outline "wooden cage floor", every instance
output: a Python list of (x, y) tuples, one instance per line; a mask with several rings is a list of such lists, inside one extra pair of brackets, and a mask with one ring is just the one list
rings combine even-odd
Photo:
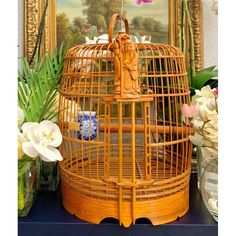
[[(99, 180), (104, 178), (104, 166), (105, 168), (104, 158), (93, 159), (89, 160), (89, 159), (77, 161), (72, 162), (72, 163), (68, 169), (71, 172), (77, 175), (82, 176), (87, 178)], [(172, 164), (168, 161), (164, 162), (162, 159), (157, 161), (152, 159), (151, 164), (151, 173), (152, 179), (156, 181), (161, 180), (168, 179), (176, 176), (181, 173), (181, 162), (177, 169), (176, 167), (176, 163), (173, 162)], [(132, 178), (132, 159), (127, 157), (122, 159), (122, 178), (129, 180), (133, 179)], [(141, 180), (145, 179), (145, 158), (136, 158), (135, 165), (135, 177), (137, 180)], [(114, 157), (110, 159), (109, 168), (109, 177), (116, 179), (118, 179), (119, 175), (119, 167), (118, 158)]]

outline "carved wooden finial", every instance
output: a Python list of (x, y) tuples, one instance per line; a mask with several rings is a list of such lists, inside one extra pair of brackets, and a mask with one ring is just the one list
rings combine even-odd
[(114, 62), (115, 73), (114, 84), (114, 90), (115, 98), (136, 98), (140, 97), (139, 71), (139, 67), (138, 54), (135, 45), (131, 40), (130, 36), (125, 33), (119, 33), (115, 40), (114, 45), (114, 51), (115, 55)]

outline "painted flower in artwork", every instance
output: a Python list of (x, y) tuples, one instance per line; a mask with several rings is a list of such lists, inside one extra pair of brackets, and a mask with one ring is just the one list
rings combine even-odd
[(142, 2), (145, 3), (151, 3), (153, 1), (151, 0), (135, 0), (136, 5), (140, 5)]

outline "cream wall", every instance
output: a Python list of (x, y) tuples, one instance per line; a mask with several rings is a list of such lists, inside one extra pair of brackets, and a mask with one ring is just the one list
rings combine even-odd
[(218, 15), (215, 14), (211, 9), (212, 5), (212, 1), (208, 0), (203, 0), (203, 28), (204, 48), (204, 67), (206, 67), (214, 65), (218, 65)]

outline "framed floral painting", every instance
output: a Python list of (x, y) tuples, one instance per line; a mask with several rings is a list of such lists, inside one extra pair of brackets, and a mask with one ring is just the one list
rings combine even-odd
[[(52, 51), (55, 46), (60, 44), (63, 40), (70, 39), (73, 34), (78, 33), (78, 35), (76, 43), (83, 43), (90, 27), (95, 25), (98, 34), (103, 34), (107, 32), (109, 21), (113, 13), (120, 13), (128, 19), (130, 27), (130, 34), (137, 36), (142, 36), (154, 43), (166, 43), (178, 46), (180, 37), (179, 34), (182, 0), (152, 0), (151, 3), (143, 3), (139, 5), (135, 4), (135, 0), (123, 0), (123, 6), (121, 0), (49, 0), (44, 30), (44, 35), (41, 49), (43, 54), (46, 51)], [(32, 54), (34, 45), (36, 40), (41, 17), (46, 0), (38, 0), (32, 1), (28, 0), (24, 0), (25, 7), (24, 18), (24, 24), (25, 33), (24, 48), (25, 56), (29, 58)], [(202, 5), (201, 0), (188, 0), (194, 36), (195, 65), (197, 69), (201, 68), (203, 64), (202, 21)], [(188, 45), (188, 36), (186, 38)], [(188, 35), (187, 30), (185, 35)]]
[(123, 5), (121, 0), (104, 1), (98, 0), (88, 0), (84, 1), (78, 0), (69, 1), (65, 0), (57, 0), (57, 44), (59, 45), (63, 40), (67, 40), (74, 33), (80, 33), (78, 43), (83, 43), (90, 27), (96, 26), (99, 35), (107, 33), (110, 19), (113, 13), (119, 13), (123, 15), (128, 19), (130, 28), (130, 34), (135, 35), (145, 36), (149, 41), (163, 43), (170, 43), (174, 37), (174, 33), (171, 29), (171, 23), (173, 25), (176, 12), (174, 11), (177, 1), (172, 1), (160, 0), (149, 3), (137, 5), (134, 0), (123, 0)]

